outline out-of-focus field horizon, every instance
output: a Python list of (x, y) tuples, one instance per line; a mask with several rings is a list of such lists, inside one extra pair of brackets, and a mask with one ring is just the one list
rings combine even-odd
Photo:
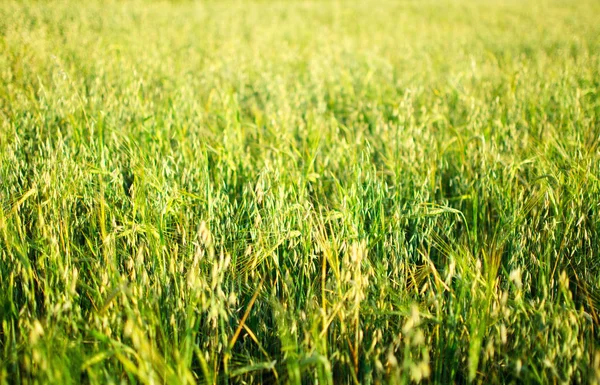
[(0, 383), (178, 384), (309, 383), (401, 384), (406, 383), (598, 383), (600, 379), (600, 258), (600, 4), (596, 1), (386, 1), (102, 2), (0, 1)]

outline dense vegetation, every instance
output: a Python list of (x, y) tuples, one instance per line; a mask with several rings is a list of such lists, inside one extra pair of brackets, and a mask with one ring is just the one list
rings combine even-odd
[(596, 1), (400, 1), (96, 2), (0, 1), (0, 383), (322, 383), (598, 383), (600, 376), (600, 4)]

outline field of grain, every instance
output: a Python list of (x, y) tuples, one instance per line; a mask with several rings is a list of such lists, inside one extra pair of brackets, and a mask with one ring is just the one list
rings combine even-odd
[(600, 3), (596, 1), (509, 0), (137, 1), (6, 1), (0, 1), (0, 383), (35, 384), (213, 384), (600, 383)]

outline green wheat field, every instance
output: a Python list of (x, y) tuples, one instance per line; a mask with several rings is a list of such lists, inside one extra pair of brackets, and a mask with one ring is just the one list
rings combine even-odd
[(599, 384), (600, 376), (600, 2), (539, 0), (207, 1), (0, 1), (0, 384), (521, 384)]

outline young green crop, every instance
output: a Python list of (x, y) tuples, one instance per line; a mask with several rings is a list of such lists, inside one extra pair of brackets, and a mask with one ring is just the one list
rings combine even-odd
[(0, 383), (193, 383), (216, 384), (259, 383), (599, 383), (600, 376), (600, 5), (594, 1), (406, 1), (90, 2), (0, 2)]

